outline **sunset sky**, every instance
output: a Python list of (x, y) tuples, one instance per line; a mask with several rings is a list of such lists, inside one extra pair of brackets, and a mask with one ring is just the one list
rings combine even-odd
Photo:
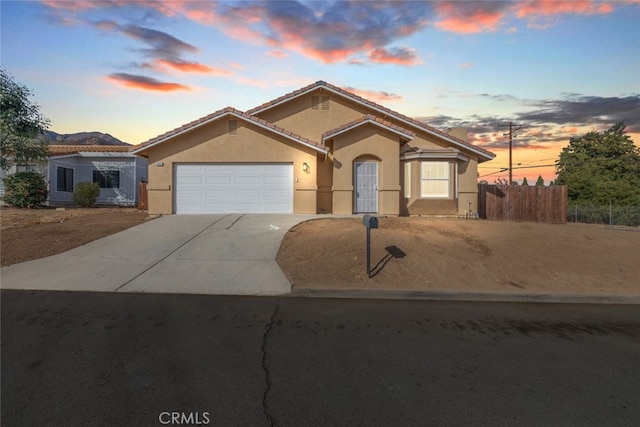
[(44, 115), (52, 120), (50, 129), (60, 133), (100, 130), (133, 145), (229, 105), (244, 111), (321, 79), (443, 130), (456, 126), (468, 126), (471, 141), (498, 154), (496, 160), (480, 165), (479, 178), (492, 182), (508, 175), (500, 170), (508, 165), (508, 123), (523, 127), (516, 135), (513, 159), (515, 180), (526, 176), (531, 184), (541, 173), (547, 182), (555, 177), (552, 165), (570, 138), (623, 121), (636, 144), (640, 144), (640, 1), (326, 1), (160, 1), (144, 0), (66, 1), (1, 1), (1, 66), (18, 82), (30, 88)]

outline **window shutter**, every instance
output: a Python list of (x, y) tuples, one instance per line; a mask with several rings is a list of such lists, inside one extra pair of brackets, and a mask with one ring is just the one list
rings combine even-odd
[(314, 110), (318, 110), (320, 101), (319, 96), (312, 96), (311, 99), (311, 109)]

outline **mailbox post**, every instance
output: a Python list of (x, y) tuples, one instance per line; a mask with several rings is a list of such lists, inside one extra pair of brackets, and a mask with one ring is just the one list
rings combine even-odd
[(367, 214), (363, 216), (363, 224), (366, 228), (366, 247), (367, 269), (367, 273), (368, 277), (371, 277), (370, 254), (370, 232), (372, 228), (378, 228), (378, 217), (371, 215)]

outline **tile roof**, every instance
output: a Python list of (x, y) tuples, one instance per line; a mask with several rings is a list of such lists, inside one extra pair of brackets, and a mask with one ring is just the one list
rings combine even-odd
[(339, 94), (356, 102), (392, 116), (399, 120), (436, 135), (484, 155), (488, 159), (494, 158), (495, 154), (481, 147), (472, 144), (426, 124), (371, 101), (338, 87), (323, 81), (318, 81), (314, 83), (280, 97), (247, 111), (247, 113), (254, 115), (276, 106), (282, 103), (312, 91), (318, 88), (325, 88), (335, 93)]
[(402, 134), (408, 139), (413, 139), (415, 132), (396, 125), (381, 118), (371, 115), (366, 115), (355, 120), (323, 134), (322, 139), (324, 141), (333, 137), (341, 133), (367, 123), (374, 123), (387, 128), (395, 133)]
[(258, 125), (295, 141), (311, 147), (323, 153), (327, 153), (329, 149), (322, 144), (302, 136), (289, 131), (258, 117), (231, 107), (227, 107), (188, 123), (151, 139), (138, 145), (132, 147), (130, 151), (137, 153), (148, 147), (161, 143), (174, 136), (178, 135), (225, 116), (230, 115)]
[(131, 148), (131, 146), (117, 145), (48, 145), (48, 151), (50, 156), (55, 156), (75, 154), (79, 152), (128, 152)]

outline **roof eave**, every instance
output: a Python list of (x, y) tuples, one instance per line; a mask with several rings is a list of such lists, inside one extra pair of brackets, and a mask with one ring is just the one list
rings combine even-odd
[(152, 143), (131, 151), (131, 154), (138, 155), (148, 149), (165, 142), (168, 140), (192, 131), (218, 120), (228, 116), (232, 116), (262, 128), (283, 136), (297, 143), (304, 145), (317, 151), (323, 154), (327, 154), (328, 150), (327, 148), (322, 148), (286, 134), (247, 117), (234, 111), (225, 111), (220, 114), (214, 116), (195, 125), (160, 139)]
[(366, 119), (340, 130), (322, 137), (322, 143), (344, 133), (346, 133), (360, 126), (367, 124), (371, 124), (396, 134), (403, 138), (407, 141), (413, 140), (414, 136), (398, 130), (380, 123), (375, 120), (370, 119)]
[(256, 115), (299, 97), (319, 89), (327, 90), (332, 93), (351, 100), (356, 103), (365, 107), (370, 108), (382, 114), (386, 117), (391, 116), (395, 119), (414, 128), (418, 128), (432, 135), (443, 139), (459, 147), (470, 151), (486, 159), (485, 161), (492, 160), (496, 156), (492, 153), (489, 154), (480, 150), (476, 150), (471, 146), (460, 142), (443, 134), (434, 131), (428, 128), (407, 120), (396, 113), (388, 110), (383, 107), (363, 102), (356, 98), (348, 95), (325, 84), (315, 84), (307, 89), (291, 97), (283, 99), (276, 103), (262, 107), (257, 107), (249, 111), (251, 115)]

